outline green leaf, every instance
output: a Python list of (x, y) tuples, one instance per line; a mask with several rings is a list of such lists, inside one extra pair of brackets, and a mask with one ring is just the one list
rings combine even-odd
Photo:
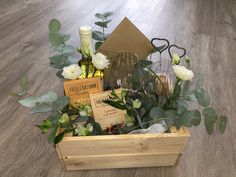
[(50, 32), (52, 33), (49, 33), (49, 39), (51, 43), (51, 44), (53, 47), (57, 47), (61, 45), (65, 44), (65, 42), (69, 40), (71, 36), (66, 34), (62, 34), (58, 32), (54, 33)]
[(177, 110), (177, 112), (179, 115), (186, 111), (186, 108), (182, 107), (179, 107)]
[(64, 39), (64, 42), (68, 41), (71, 37), (71, 35), (69, 34), (65, 34), (63, 35)]
[(63, 54), (70, 55), (74, 55), (75, 51), (75, 48), (73, 46), (69, 45), (65, 45), (62, 49), (63, 50)]
[(163, 109), (160, 107), (154, 107), (150, 110), (149, 115), (154, 121), (158, 121), (160, 119), (165, 117), (165, 113), (164, 109)]
[(57, 70), (56, 76), (61, 79), (65, 79), (62, 74), (63, 70), (59, 70), (58, 72)]
[(53, 112), (52, 114), (48, 116), (47, 120), (51, 122), (53, 123), (51, 124), (57, 124), (59, 119), (61, 118), (61, 114), (60, 114), (57, 112)]
[(37, 102), (44, 103), (42, 102), (46, 103), (50, 103), (53, 102), (57, 100), (57, 94), (55, 92), (51, 91), (47, 92), (47, 93), (42, 95), (38, 98)]
[(192, 119), (191, 117), (192, 121), (192, 125), (197, 126), (201, 123), (201, 115), (200, 111), (196, 110), (191, 111), (193, 112), (192, 115)]
[(21, 77), (19, 82), (20, 82), (21, 91), (24, 92), (26, 92), (28, 84), (28, 77), (26, 74)]
[(217, 115), (216, 111), (212, 108), (210, 107), (208, 107), (203, 110), (203, 114), (205, 118), (205, 125), (207, 132), (209, 135), (213, 133), (214, 129), (214, 125), (217, 119)]
[(179, 97), (181, 93), (181, 87), (178, 83), (174, 85), (176, 86), (175, 87), (173, 93), (173, 98), (175, 98), (175, 99)]
[(107, 18), (113, 15), (113, 12), (109, 11), (110, 12), (106, 12), (102, 14), (105, 18)]
[(56, 46), (56, 47), (61, 45), (64, 44), (64, 36), (60, 33), (49, 33), (49, 39), (51, 43), (52, 46)]
[(177, 101), (177, 106), (180, 107), (188, 108), (188, 104), (185, 100), (181, 99), (177, 99), (176, 103)]
[(218, 122), (219, 127), (218, 125), (220, 133), (223, 134), (227, 125), (227, 117), (225, 116), (219, 116), (218, 120), (219, 124)]
[(92, 37), (94, 40), (101, 41), (105, 41), (105, 38), (102, 32), (98, 31), (93, 31), (92, 33)]
[(189, 110), (185, 111), (185, 112), (181, 114), (180, 119), (180, 120), (182, 124), (183, 125), (187, 127), (192, 127), (192, 125), (196, 126), (200, 124), (201, 118), (201, 114), (198, 110), (194, 110), (192, 111)]
[(44, 134), (48, 132), (48, 131), (52, 126), (52, 122), (48, 120), (43, 120), (42, 124), (40, 125), (36, 125), (42, 132)]
[(26, 107), (34, 107), (36, 104), (36, 100), (35, 102), (36, 98), (34, 97), (27, 97), (27, 98), (17, 101), (22, 105)]
[(59, 111), (63, 110), (63, 108), (69, 104), (69, 97), (65, 96), (63, 96), (59, 97), (56, 101), (54, 101), (52, 105), (54, 110), (58, 110)]
[(101, 20), (106, 20), (106, 18), (103, 14), (99, 13), (97, 13), (96, 12), (95, 17)]
[(183, 97), (185, 98), (188, 91), (189, 91), (190, 87), (190, 81), (185, 81), (184, 84), (182, 92)]
[(177, 111), (175, 110), (169, 110), (165, 111), (165, 117), (168, 118), (175, 118), (177, 115)]
[(108, 100), (106, 100), (103, 102), (111, 106), (121, 110), (126, 110), (126, 107), (125, 106), (114, 101)]
[(49, 23), (49, 31), (52, 32), (59, 32), (60, 28), (61, 28), (61, 24), (59, 20), (57, 19), (52, 19)]
[(198, 90), (197, 91), (195, 94), (195, 96), (198, 102), (201, 106), (206, 107), (210, 104), (210, 97), (207, 92), (203, 89), (202, 88)]
[(58, 54), (60, 55), (55, 55), (49, 58), (51, 62), (51, 66), (59, 69), (63, 69), (63, 67), (68, 66), (72, 63), (69, 62), (68, 55), (69, 54)]
[(63, 138), (65, 134), (65, 131), (62, 132), (55, 137), (54, 140), (54, 145), (58, 144)]
[(51, 132), (48, 137), (48, 141), (49, 143), (53, 142), (54, 139), (58, 130), (58, 127), (55, 127)]
[(37, 105), (33, 107), (30, 112), (31, 114), (40, 113), (44, 113), (48, 112), (52, 110), (52, 107), (48, 105), (43, 103), (38, 103), (40, 104), (35, 104)]
[(178, 130), (182, 127), (180, 126), (183, 126), (182, 121), (178, 118), (174, 120), (176, 121), (174, 122), (175, 124), (176, 129)]
[(107, 24), (108, 26), (108, 22), (109, 24), (111, 20), (108, 20), (103, 22), (101, 21), (95, 22), (95, 24), (103, 28), (108, 28)]
[(198, 75), (197, 78), (196, 88), (199, 89), (201, 89), (203, 87), (204, 79), (202, 75)]
[(195, 96), (196, 90), (187, 90), (186, 93), (185, 91), (183, 96), (185, 100), (190, 101), (197, 101), (197, 100)]

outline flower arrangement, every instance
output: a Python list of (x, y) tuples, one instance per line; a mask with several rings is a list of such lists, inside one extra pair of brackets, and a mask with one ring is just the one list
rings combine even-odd
[[(70, 133), (74, 136), (103, 135), (116, 134), (125, 134), (140, 129), (146, 129), (151, 126), (161, 122), (165, 124), (167, 133), (169, 128), (175, 126), (178, 130), (182, 126), (190, 127), (200, 125), (203, 116), (206, 129), (209, 135), (213, 133), (215, 126), (223, 134), (226, 127), (227, 118), (217, 113), (214, 108), (210, 107), (210, 97), (203, 87), (203, 81), (202, 77), (197, 77), (190, 68), (191, 59), (187, 56), (184, 61), (175, 53), (171, 59), (172, 68), (175, 75), (173, 90), (170, 90), (166, 96), (161, 95), (157, 87), (159, 86), (164, 87), (159, 75), (152, 68), (153, 62), (148, 60), (142, 60), (136, 63), (134, 67), (133, 73), (129, 79), (127, 88), (123, 88), (119, 95), (113, 88), (108, 99), (104, 100), (105, 103), (117, 109), (126, 111), (125, 120), (125, 124), (115, 126), (115, 130), (111, 131), (104, 130), (100, 125), (93, 117), (93, 111), (91, 105), (83, 102), (76, 107), (70, 104), (70, 98), (67, 96), (59, 96), (54, 92), (50, 91), (39, 96), (33, 96), (27, 92), (28, 84), (28, 79), (25, 74), (20, 80), (21, 91), (13, 95), (20, 97), (19, 103), (24, 106), (30, 108), (32, 114), (41, 113), (46, 113), (47, 117), (37, 126), (43, 134), (49, 133), (48, 141), (57, 144), (62, 140), (65, 134)], [(58, 69), (57, 76), (64, 80), (78, 80), (93, 77), (98, 77), (103, 78), (103, 70), (109, 66), (110, 62), (106, 56), (99, 52), (94, 53), (91, 47), (91, 39), (81, 37), (83, 42), (79, 49), (67, 44), (70, 35), (60, 33), (61, 23), (56, 19), (52, 19), (49, 24), (49, 39), (53, 53), (49, 60), (52, 67)], [(91, 32), (90, 27), (84, 27), (81, 33), (92, 36), (97, 41), (95, 45), (96, 50), (105, 41), (108, 36), (103, 32), (112, 19), (108, 18), (114, 13), (109, 12), (102, 14), (98, 13), (95, 15), (100, 21), (94, 23), (102, 28), (102, 32), (97, 31)], [(191, 110), (188, 103), (194, 101), (203, 107), (202, 113), (196, 109)], [(82, 60), (76, 60), (75, 53), (77, 50), (82, 56)], [(159, 51), (166, 46), (159, 46), (155, 52)], [(193, 84), (194, 88), (189, 86)], [(22, 99), (25, 95), (27, 97)]]

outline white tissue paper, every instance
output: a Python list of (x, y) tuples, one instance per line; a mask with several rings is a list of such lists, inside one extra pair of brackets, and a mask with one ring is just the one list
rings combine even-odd
[(165, 121), (161, 121), (158, 123), (154, 124), (148, 128), (146, 129), (141, 129), (135, 130), (129, 133), (130, 134), (149, 134), (162, 133), (166, 131), (167, 131), (167, 123), (166, 125)]

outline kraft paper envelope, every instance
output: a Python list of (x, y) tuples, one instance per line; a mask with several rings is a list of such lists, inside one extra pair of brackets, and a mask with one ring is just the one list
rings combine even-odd
[(139, 59), (146, 59), (146, 58), (154, 49), (150, 41), (127, 17), (125, 17), (117, 27), (106, 40), (101, 46), (98, 50), (100, 52), (108, 56), (112, 53), (117, 54), (123, 52), (127, 52), (134, 53), (138, 55)]

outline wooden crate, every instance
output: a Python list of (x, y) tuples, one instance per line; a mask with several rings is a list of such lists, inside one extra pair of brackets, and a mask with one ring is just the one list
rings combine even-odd
[(83, 137), (79, 136), (75, 137), (69, 136), (64, 137), (62, 141), (56, 147), (58, 155), (62, 163), (66, 170), (76, 170), (99, 169), (124, 168), (144, 167), (167, 166), (174, 166), (179, 156), (183, 151), (186, 144), (190, 136), (187, 128), (182, 128), (177, 132), (175, 128), (171, 128), (171, 133), (147, 134), (142, 134), (134, 135), (136, 134), (120, 135), (92, 136), (85, 136)]

